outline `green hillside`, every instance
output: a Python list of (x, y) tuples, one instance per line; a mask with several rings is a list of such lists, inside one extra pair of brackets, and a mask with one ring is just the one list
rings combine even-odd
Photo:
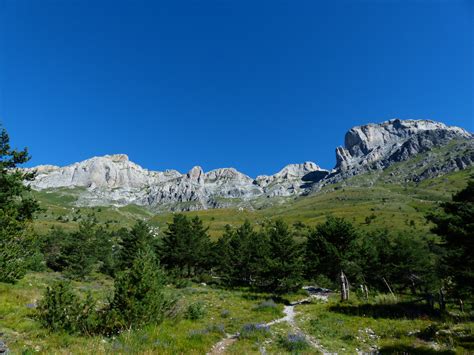
[[(203, 219), (213, 237), (219, 236), (226, 224), (239, 225), (246, 219), (259, 223), (271, 218), (281, 218), (290, 223), (301, 222), (310, 225), (314, 225), (324, 220), (327, 214), (344, 217), (364, 228), (387, 228), (393, 230), (413, 230), (426, 231), (429, 227), (426, 223), (424, 216), (440, 202), (448, 200), (454, 192), (464, 187), (469, 177), (474, 174), (474, 167), (417, 183), (405, 181), (409, 172), (414, 174), (422, 156), (409, 161), (396, 164), (385, 170), (372, 172), (357, 176), (338, 184), (329, 185), (307, 196), (287, 198), (277, 198), (266, 201), (259, 201), (253, 208), (212, 209), (184, 213), (191, 216), (197, 215)], [(77, 207), (76, 202), (81, 189), (60, 189), (62, 190), (34, 192), (43, 209), (35, 223), (36, 230), (41, 233), (53, 226), (60, 226), (66, 229), (74, 228), (81, 219), (91, 213), (95, 214), (99, 221), (106, 223), (111, 227), (129, 226), (137, 219), (145, 220), (157, 227), (164, 228), (173, 214), (169, 212), (159, 213), (145, 207), (133, 205), (122, 207)]]

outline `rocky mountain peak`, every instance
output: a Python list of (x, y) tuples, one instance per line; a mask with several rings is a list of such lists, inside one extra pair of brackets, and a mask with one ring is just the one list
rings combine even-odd
[(115, 154), (111, 155), (105, 155), (103, 158), (111, 160), (113, 162), (128, 162), (129, 160), (129, 159), (128, 155), (124, 154)]
[(421, 134), (430, 135), (436, 140), (442, 136), (448, 139), (461, 138), (469, 138), (473, 136), (463, 128), (448, 126), (442, 123), (429, 120), (407, 120), (394, 119), (378, 124), (370, 124), (354, 127), (347, 132), (345, 136), (345, 146), (336, 148), (336, 169), (346, 170), (354, 166), (367, 165), (384, 157), (392, 151), (407, 141), (413, 139)]
[(199, 182), (204, 174), (203, 169), (199, 166), (195, 166), (187, 173), (187, 177), (192, 180), (197, 181)]
[(274, 176), (284, 178), (295, 178), (299, 177), (300, 178), (309, 173), (315, 171), (322, 170), (318, 165), (313, 162), (306, 162), (299, 164), (291, 164), (287, 165)]

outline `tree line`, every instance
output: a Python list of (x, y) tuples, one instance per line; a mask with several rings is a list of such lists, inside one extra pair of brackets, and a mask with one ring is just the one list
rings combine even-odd
[(131, 266), (135, 256), (140, 247), (151, 252), (164, 270), (171, 283), (184, 279), (211, 282), (230, 287), (246, 286), (262, 291), (280, 294), (297, 290), (305, 282), (331, 288), (338, 287), (340, 272), (344, 272), (351, 284), (382, 292), (394, 291), (424, 294), (437, 292), (441, 287), (454, 296), (464, 298), (471, 296), (473, 235), (472, 227), (473, 207), (472, 197), (474, 184), (471, 180), (466, 188), (455, 195), (452, 201), (444, 204), (441, 210), (426, 216), (434, 224), (433, 231), (441, 236), (441, 240), (433, 235), (399, 233), (386, 230), (367, 232), (355, 226), (346, 219), (328, 215), (325, 221), (313, 227), (298, 223), (289, 225), (282, 220), (268, 221), (257, 226), (247, 221), (236, 227), (226, 226), (223, 235), (215, 241), (211, 240), (207, 229), (199, 217), (190, 218), (183, 214), (175, 214), (165, 230), (159, 233), (144, 222), (139, 220), (133, 227), (110, 230), (101, 225), (91, 216), (80, 223), (76, 231), (68, 232), (54, 227), (41, 242), (41, 250), (48, 268), (60, 272), (73, 279), (84, 279), (93, 271), (107, 274), (113, 277), (119, 272)]

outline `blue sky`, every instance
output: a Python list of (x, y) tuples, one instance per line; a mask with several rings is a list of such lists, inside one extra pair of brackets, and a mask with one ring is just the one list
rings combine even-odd
[(352, 126), (394, 118), (430, 118), (473, 131), (474, 33), (474, 7), (471, 1), (374, 0), (370, 1), (245, 1), (210, 0), (202, 1), (0, 0), (0, 120), (9, 132), (15, 147), (28, 146), (33, 157), (29, 165), (48, 164), (64, 165), (96, 155), (123, 153), (146, 168), (158, 170), (174, 168), (184, 172), (199, 164), (205, 169), (232, 166), (252, 176), (273, 173), (288, 163), (311, 160), (329, 169), (335, 164), (334, 147), (343, 144), (344, 133)]

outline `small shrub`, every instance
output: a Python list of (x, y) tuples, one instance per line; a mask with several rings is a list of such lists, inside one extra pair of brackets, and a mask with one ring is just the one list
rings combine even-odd
[(264, 301), (254, 307), (254, 310), (263, 311), (277, 309), (277, 304), (271, 299)]
[(91, 295), (89, 293), (85, 300), (81, 301), (79, 297), (74, 292), (69, 282), (63, 281), (59, 281), (52, 286), (47, 288), (44, 297), (39, 303), (37, 309), (37, 313), (39, 321), (44, 327), (54, 331), (64, 331), (68, 333), (95, 334), (99, 328), (100, 324), (100, 316), (96, 311), (96, 304)]
[(220, 324), (212, 324), (203, 329), (198, 329), (192, 330), (190, 331), (188, 336), (191, 338), (200, 338), (201, 336), (213, 333), (215, 334), (224, 335), (225, 333), (225, 329), (224, 325)]
[(188, 319), (193, 320), (197, 320), (203, 318), (205, 315), (205, 308), (203, 303), (201, 302), (197, 302), (189, 305), (186, 311), (185, 317)]
[(249, 323), (250, 324), (245, 324), (241, 329), (240, 334), (239, 336), (244, 339), (260, 340), (268, 336), (269, 334), (269, 328), (267, 325), (263, 324), (259, 324)]
[(308, 342), (302, 334), (295, 334), (291, 333), (286, 336), (287, 337), (280, 336), (279, 340), (278, 341), (279, 345), (286, 350), (293, 353), (297, 352), (302, 351), (308, 348), (309, 346)]
[(47, 288), (43, 298), (38, 305), (38, 319), (43, 326), (51, 330), (56, 331), (63, 330), (67, 332), (76, 332), (76, 320), (78, 316), (79, 303), (79, 299), (73, 291), (69, 282), (60, 281), (52, 286)]
[(109, 305), (107, 310), (105, 331), (109, 334), (119, 332), (124, 329), (128, 329), (146, 324), (156, 324), (160, 323), (175, 301), (166, 296), (163, 292), (164, 274), (155, 259), (155, 257), (150, 250), (140, 250), (131, 268), (118, 274), (114, 283), (114, 294)]

